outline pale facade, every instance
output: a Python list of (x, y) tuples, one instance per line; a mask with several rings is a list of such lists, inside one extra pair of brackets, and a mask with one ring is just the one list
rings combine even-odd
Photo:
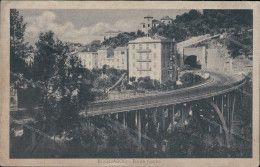
[(173, 21), (173, 19), (168, 16), (165, 16), (160, 19), (161, 23), (162, 23), (166, 25), (171, 24)]
[(145, 18), (144, 16), (144, 21), (145, 22), (141, 23), (140, 27), (141, 25), (140, 30), (146, 34), (148, 34), (148, 31), (152, 28), (153, 24), (152, 26), (153, 17), (151, 16), (146, 16)]
[(98, 66), (98, 53), (92, 50), (93, 51), (86, 50), (84, 50), (82, 51), (77, 54), (81, 61), (82, 66), (85, 68), (90, 69), (97, 68)]
[(135, 78), (150, 76), (151, 79), (155, 79), (161, 81), (159, 82), (164, 82), (168, 80), (175, 80), (174, 60), (173, 53), (174, 53), (172, 49), (175, 48), (175, 44), (174, 40), (167, 39), (163, 37), (159, 36), (152, 37), (146, 37), (138, 38), (132, 41), (129, 41), (129, 77), (137, 77)]
[(121, 33), (123, 32), (121, 31), (108, 31), (106, 32), (100, 36), (100, 41), (102, 42), (106, 39), (112, 38), (115, 37)]
[(118, 69), (122, 69), (127, 70), (128, 68), (128, 47), (117, 47), (114, 51), (114, 68)]
[(113, 67), (112, 64), (113, 64), (114, 54), (114, 49), (112, 47), (108, 46), (109, 47), (101, 47), (98, 51), (98, 68), (103, 68), (103, 64), (104, 66), (105, 64), (111, 66), (109, 67)]
[(128, 66), (128, 48), (126, 47), (118, 47), (114, 49), (111, 47), (103, 47), (98, 50), (98, 68), (102, 68), (104, 66), (102, 65), (107, 65), (110, 67), (117, 69), (122, 69), (127, 70)]

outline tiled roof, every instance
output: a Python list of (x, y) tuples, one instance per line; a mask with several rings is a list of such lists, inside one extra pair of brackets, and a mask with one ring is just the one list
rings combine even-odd
[(163, 20), (171, 20), (173, 19), (168, 16), (164, 16), (160, 19)]
[(147, 15), (149, 16), (145, 16), (144, 18), (152, 18), (154, 17)]
[(155, 24), (159, 24), (162, 23), (158, 20), (153, 20), (152, 23)]

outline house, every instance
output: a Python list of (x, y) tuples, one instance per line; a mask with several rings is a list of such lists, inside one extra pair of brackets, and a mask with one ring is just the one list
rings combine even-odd
[(168, 16), (165, 16), (160, 19), (161, 23), (162, 23), (166, 25), (171, 24), (173, 21), (173, 19)]
[(88, 48), (86, 49), (85, 49), (81, 51), (77, 54), (80, 59), (81, 59), (81, 63), (84, 68), (93, 69), (93, 68), (97, 68), (98, 66), (98, 55), (97, 51), (89, 48)]
[(154, 27), (156, 27), (161, 24), (163, 24), (167, 25), (172, 23), (173, 21), (173, 19), (168, 16), (165, 16), (163, 17), (159, 20), (154, 19), (152, 16), (146, 16), (145, 15), (144, 20), (141, 24), (140, 22), (140, 28), (139, 30), (145, 34), (147, 34), (149, 37), (149, 30), (150, 30)]
[(106, 32), (100, 36), (100, 41), (102, 42), (106, 39), (112, 38), (115, 37), (120, 34), (124, 32), (121, 31), (108, 31)]
[(114, 49), (110, 46), (105, 46), (101, 47), (98, 51), (98, 68), (103, 68), (103, 64), (104, 66), (105, 64), (111, 66), (109, 67), (114, 67), (111, 65), (115, 64), (113, 63), (114, 59)]
[(118, 69), (122, 69), (127, 70), (128, 68), (128, 47), (117, 47), (116, 49), (115, 47), (114, 54), (114, 68)]
[(150, 76), (150, 78), (158, 80), (162, 83), (168, 80), (176, 81), (176, 72), (175, 67), (176, 67), (174, 59), (175, 48), (175, 40), (166, 38), (156, 35), (152, 37), (142, 37), (135, 40), (129, 41), (129, 77), (137, 77), (135, 78)]

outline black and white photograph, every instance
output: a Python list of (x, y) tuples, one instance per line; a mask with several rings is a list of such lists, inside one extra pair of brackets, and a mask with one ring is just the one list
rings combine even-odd
[(253, 67), (255, 55), (253, 57), (253, 9), (247, 9), (131, 9), (42, 9), (10, 8), (10, 56), (9, 143), (9, 159), (92, 159), (99, 159), (100, 163), (115, 160), (133, 159), (133, 164), (142, 164), (142, 158), (152, 161), (156, 159), (211, 158), (253, 158), (253, 92), (253, 74)]

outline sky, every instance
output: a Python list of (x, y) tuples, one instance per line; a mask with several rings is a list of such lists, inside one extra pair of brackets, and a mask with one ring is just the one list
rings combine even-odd
[(143, 17), (149, 15), (154, 17), (154, 19), (159, 19), (162, 17), (167, 15), (174, 19), (175, 19), (176, 15), (180, 15), (190, 10), (163, 9), (162, 10), (154, 9), (139, 10), (137, 9), (132, 10), (120, 9), (115, 10), (107, 9), (57, 9), (53, 10), (37, 9), (19, 9), (20, 15), (24, 16), (24, 20), (27, 24), (25, 35), (25, 41), (29, 42), (32, 46), (37, 41), (39, 36), (40, 32), (46, 32), (52, 30), (57, 38), (65, 42), (78, 42), (83, 44), (87, 44), (92, 41), (96, 39), (101, 39), (100, 35), (107, 31), (114, 30), (118, 30), (126, 32), (130, 32), (135, 31), (139, 28), (140, 24), (143, 20)]

